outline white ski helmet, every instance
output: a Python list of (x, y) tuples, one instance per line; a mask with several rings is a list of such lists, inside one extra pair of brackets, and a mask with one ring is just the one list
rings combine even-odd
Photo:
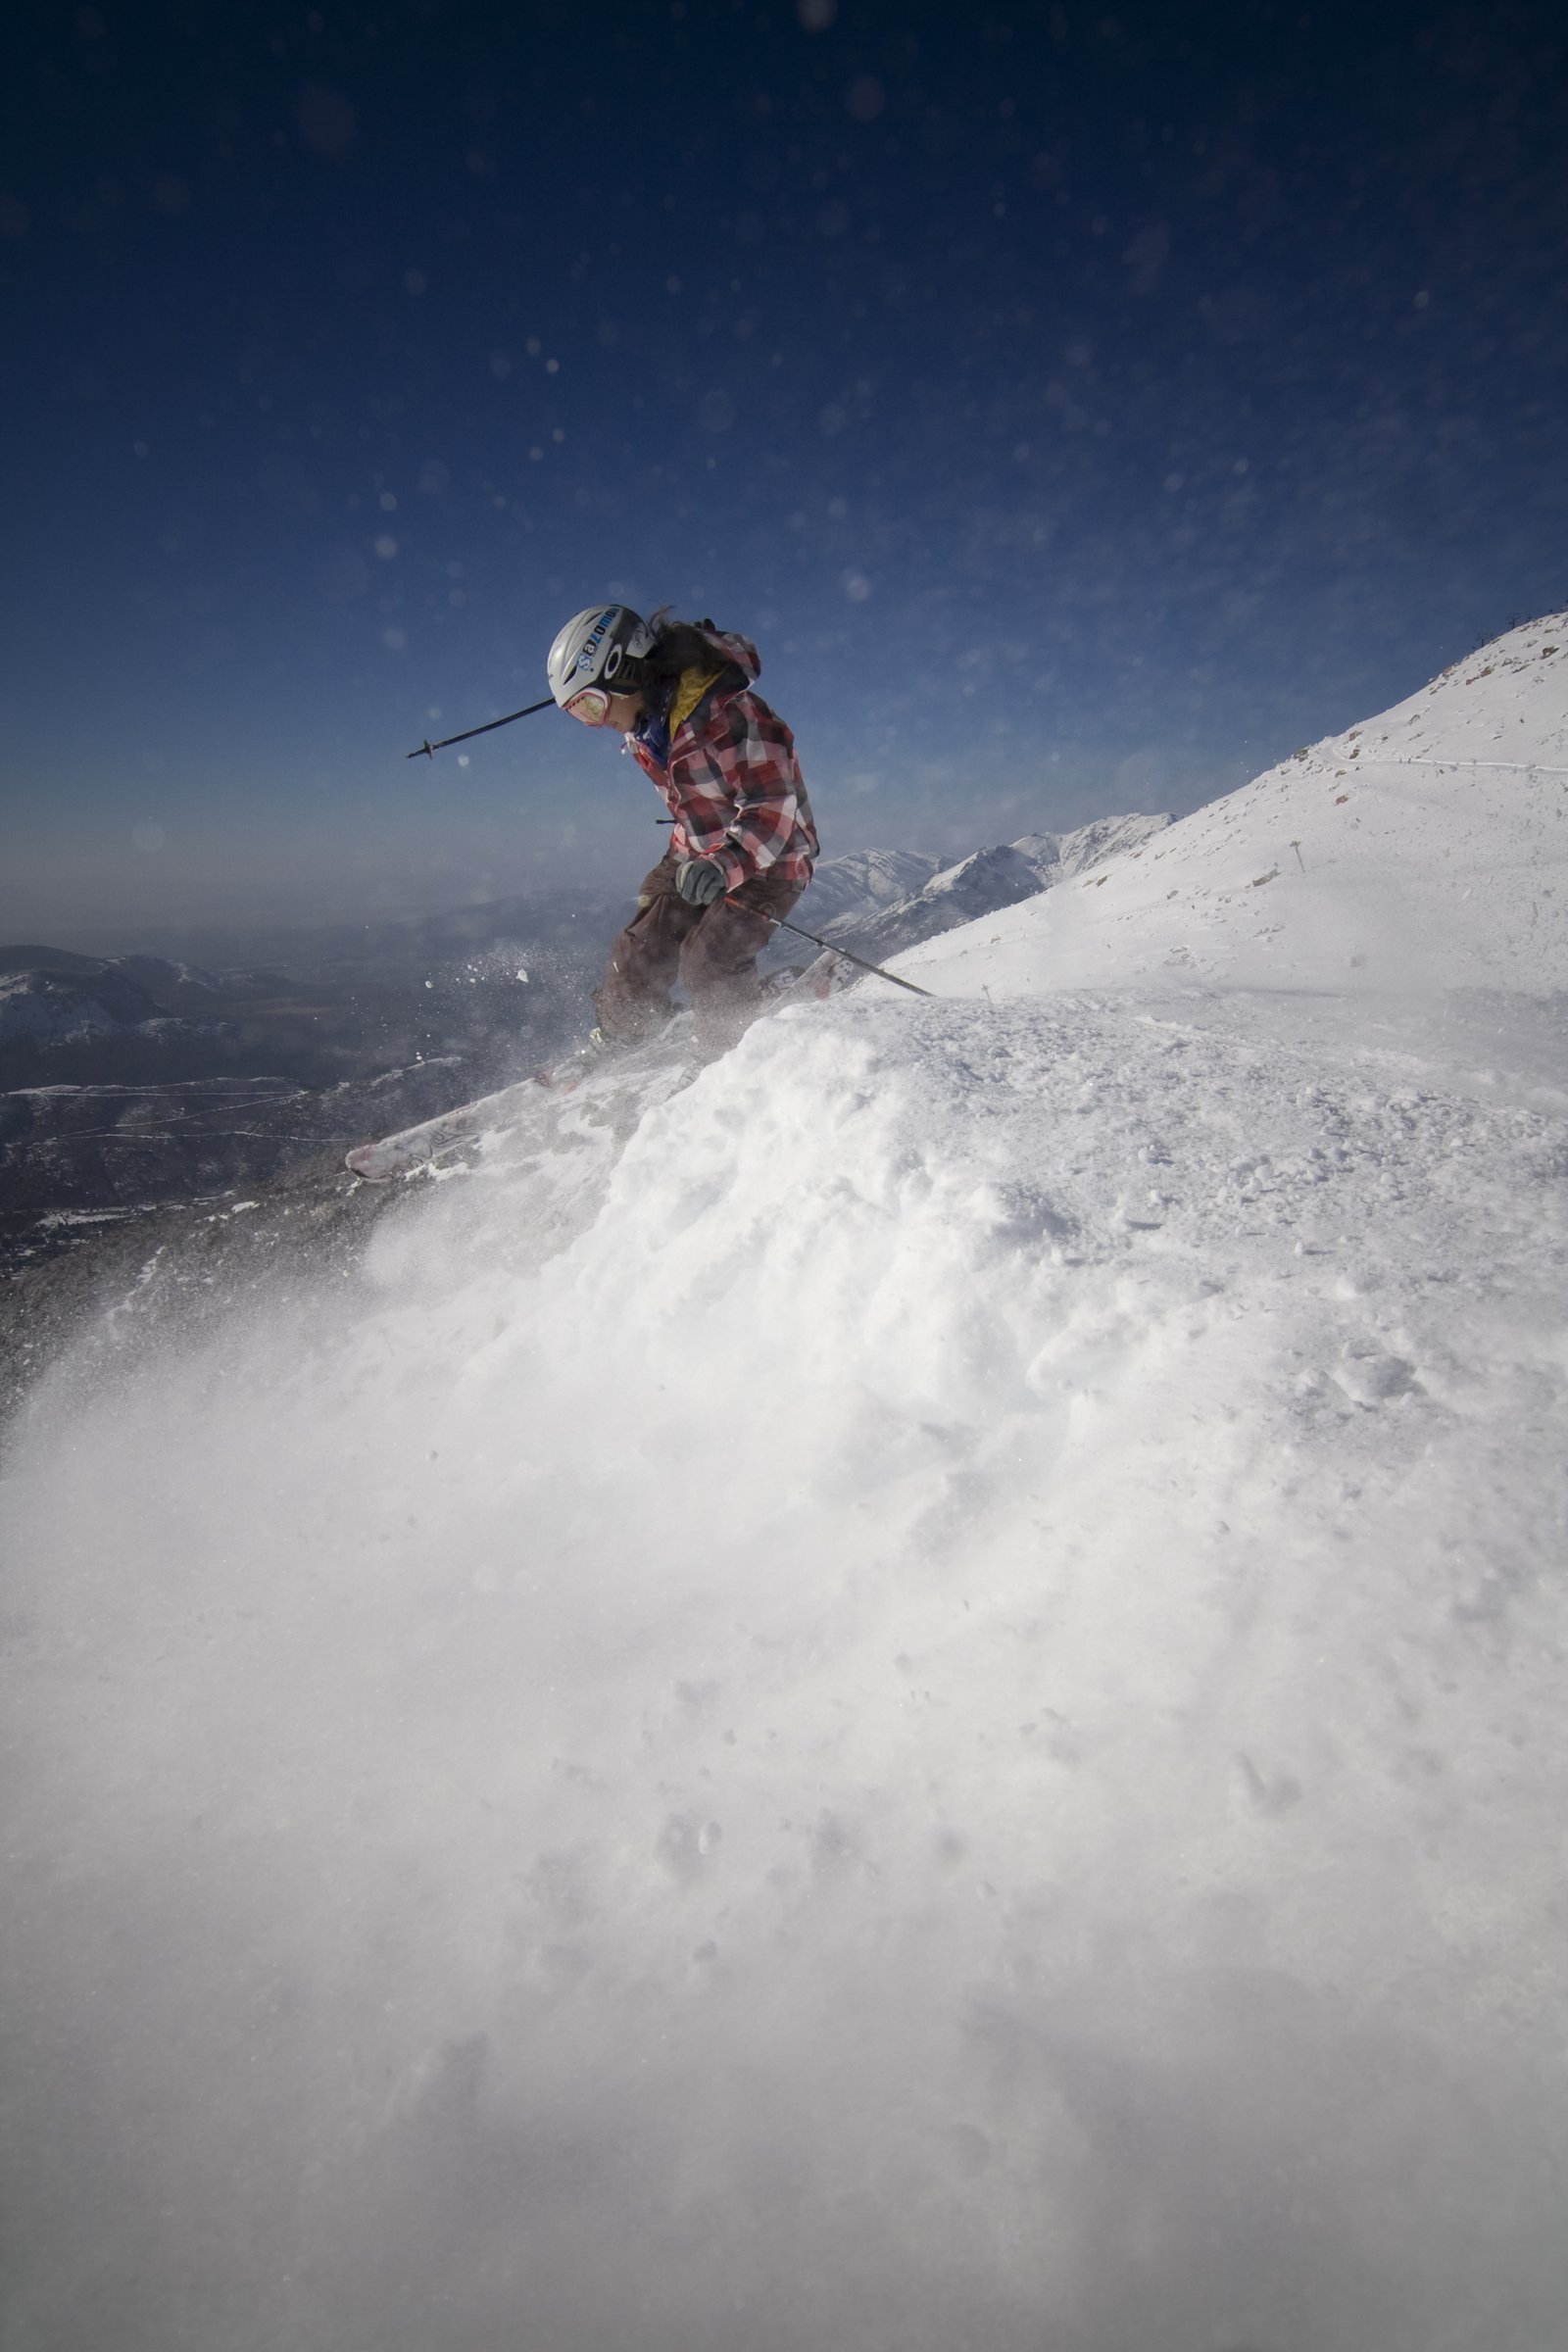
[(560, 630), (550, 650), (547, 668), (552, 696), (559, 707), (597, 724), (604, 719), (610, 693), (633, 691), (633, 675), (626, 675), (627, 665), (650, 653), (655, 643), (654, 634), (639, 614), (620, 604), (590, 607), (574, 616)]

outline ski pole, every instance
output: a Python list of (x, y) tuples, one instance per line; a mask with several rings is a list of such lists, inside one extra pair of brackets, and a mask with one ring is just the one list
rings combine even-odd
[(511, 723), (516, 719), (555, 706), (554, 697), (542, 701), (500, 718), (434, 743), (427, 740), (407, 755), (409, 759), (421, 756), (432, 757), (435, 750), (447, 747)]
[(746, 906), (744, 903), (726, 893), (726, 903), (752, 913), (762, 913), (765, 920), (806, 940), (824, 952), (841, 956), (858, 967), (921, 997), (932, 998), (932, 992), (925, 990), (833, 943), (829, 943), (786, 920), (763, 909)]

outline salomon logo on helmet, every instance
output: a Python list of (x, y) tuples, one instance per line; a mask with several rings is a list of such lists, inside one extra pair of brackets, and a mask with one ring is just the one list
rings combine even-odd
[(651, 652), (655, 639), (642, 617), (626, 606), (614, 605), (585, 609), (564, 625), (551, 647), (547, 665), (551, 694), (562, 709), (588, 686), (612, 686), (628, 663)]

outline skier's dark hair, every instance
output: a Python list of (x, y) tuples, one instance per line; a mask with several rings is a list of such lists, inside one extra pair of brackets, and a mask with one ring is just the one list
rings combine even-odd
[(662, 683), (678, 678), (685, 671), (694, 667), (709, 671), (716, 663), (720, 665), (720, 683), (744, 682), (745, 674), (738, 664), (728, 661), (704, 632), (714, 624), (706, 622), (700, 626), (675, 618), (669, 608), (662, 608), (651, 616), (648, 624), (656, 639), (652, 651), (642, 658), (642, 667), (649, 681)]

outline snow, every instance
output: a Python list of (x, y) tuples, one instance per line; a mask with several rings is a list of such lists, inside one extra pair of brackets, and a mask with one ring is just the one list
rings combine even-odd
[(37, 1402), (9, 1461), (9, 1761), (12, 2336), (17, 2345), (451, 2347), (897, 2352), (1541, 2352), (1568, 2310), (1561, 2220), (1565, 1315), (1564, 795), (1562, 622), (1516, 632), (1427, 693), (1068, 882), (911, 952), (899, 966), (954, 1003), (880, 989), (780, 1012), (684, 1091), (494, 1141), (470, 1174), (408, 1189), (357, 1271), (98, 1367), (87, 1352)]
[(1295, 756), (1228, 797), (1200, 809), (1117, 861), (999, 916), (983, 930), (910, 957), (900, 968), (945, 994), (1033, 994), (1089, 980), (1123, 986), (1171, 976), (1247, 988), (1397, 992), (1491, 988), (1559, 991), (1568, 985), (1568, 630), (1561, 615), (1514, 631), (1389, 712)]

